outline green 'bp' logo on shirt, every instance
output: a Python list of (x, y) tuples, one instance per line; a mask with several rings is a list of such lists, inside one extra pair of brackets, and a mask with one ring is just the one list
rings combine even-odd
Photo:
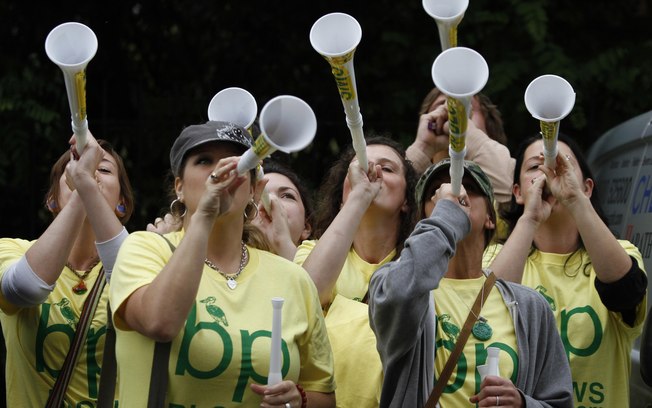
[[(244, 394), (251, 381), (261, 384), (267, 383), (267, 372), (256, 372), (254, 351), (256, 342), (267, 339), (271, 340), (271, 330), (259, 330), (251, 331), (244, 329), (234, 329), (233, 326), (227, 328), (228, 324), (225, 314), (218, 306), (214, 305), (216, 297), (210, 296), (198, 302), (204, 303), (206, 309), (212, 320), (206, 321), (198, 318), (199, 304), (193, 305), (188, 315), (180, 344), (176, 363), (171, 363), (176, 376), (188, 375), (196, 379), (207, 380), (215, 378), (223, 374), (231, 365), (235, 365), (239, 373), (236, 385), (232, 395), (232, 402), (242, 402)], [(212, 344), (209, 349), (204, 349), (204, 353), (215, 353), (210, 356), (206, 355), (206, 359), (215, 358), (213, 367), (195, 365), (191, 357), (192, 342), (196, 339), (201, 340), (202, 336), (196, 336), (203, 332), (212, 332), (219, 337), (217, 341), (222, 343), (222, 350), (218, 351)], [(288, 374), (290, 367), (290, 353), (288, 345), (285, 340), (281, 339), (282, 362), (281, 373), (284, 378)]]
[[(64, 298), (54, 304), (42, 303), (35, 341), (35, 368), (38, 373), (46, 373), (55, 379), (59, 374), (61, 362), (51, 357), (67, 349), (68, 345), (72, 343), (75, 335), (75, 329), (78, 319), (68, 299)], [(97, 352), (102, 350), (99, 341), (106, 332), (106, 326), (102, 325), (98, 327), (89, 327), (84, 345), (79, 358), (78, 364), (86, 364), (86, 378), (88, 382), (87, 388), (88, 396), (92, 399), (97, 397), (100, 371), (100, 364), (102, 354)], [(49, 366), (48, 361), (54, 363), (54, 367)], [(61, 336), (67, 337), (68, 341), (63, 340)], [(52, 335), (50, 342), (47, 338)], [(55, 312), (58, 308), (59, 313)]]

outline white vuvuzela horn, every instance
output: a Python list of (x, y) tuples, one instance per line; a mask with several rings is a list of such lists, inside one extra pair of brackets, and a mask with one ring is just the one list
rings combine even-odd
[(277, 384), (283, 380), (282, 375), (282, 309), (285, 298), (275, 297), (271, 299), (273, 310), (272, 331), (269, 369), (267, 386), (269, 386)]
[(212, 121), (225, 121), (234, 123), (247, 129), (254, 123), (258, 110), (255, 98), (247, 90), (237, 87), (229, 87), (218, 92), (211, 100), (208, 107), (208, 118)]
[(422, 3), (424, 9), (435, 21), (438, 27), (439, 34), (442, 51), (457, 46), (457, 26), (461, 21), (468, 6), (468, 0), (423, 0)]
[(261, 134), (254, 142), (253, 146), (242, 155), (237, 167), (238, 174), (243, 174), (257, 166), (258, 162), (277, 150), (287, 153), (301, 150), (311, 143), (314, 138), (317, 126), (315, 114), (307, 103), (296, 97), (288, 95), (280, 95), (266, 103), (261, 112), (259, 121)]
[(356, 82), (353, 61), (354, 53), (362, 37), (361, 27), (357, 20), (348, 14), (340, 13), (332, 13), (323, 16), (314, 23), (310, 31), (310, 41), (313, 48), (327, 60), (331, 67), (331, 71), (335, 78), (346, 116), (346, 122), (351, 134), (353, 147), (357, 156), (359, 163), (366, 173), (368, 166), (366, 151), (366, 144), (363, 131), (363, 122), (358, 100)]
[(526, 89), (524, 96), (525, 104), (527, 109), (534, 118), (539, 120), (544, 146), (544, 163), (548, 168), (556, 168), (557, 142), (560, 121), (568, 115), (573, 109), (576, 95), (572, 87), (564, 78), (554, 75), (542, 75), (533, 80)]
[(477, 366), (477, 369), (480, 375), (482, 381), (488, 375), (496, 376), (500, 376), (499, 365), (499, 359), (500, 349), (496, 347), (487, 347), (487, 357), (486, 364)]
[(485, 85), (488, 79), (489, 72), (487, 63), (479, 53), (471, 49), (463, 47), (455, 47), (443, 51), (435, 60), (432, 67), (432, 76), (435, 86), (447, 96), (447, 103), (449, 123), (449, 153), (451, 160), (450, 170), (453, 193), (459, 195), (461, 188), (461, 183), (463, 175), (463, 162), (466, 151), (465, 139), (468, 122), (471, 110), (471, 100)]
[(63, 73), (71, 113), (72, 129), (75, 135), (77, 151), (81, 153), (86, 145), (86, 137), (88, 126), (86, 104), (86, 77), (85, 70), (88, 63), (95, 55), (98, 45), (97, 39), (93, 31), (88, 27), (80, 23), (68, 22), (55, 27), (48, 35), (45, 42), (45, 50), (50, 60), (60, 67)]
[[(207, 112), (209, 120), (214, 121), (224, 121), (234, 123), (246, 129), (251, 133), (251, 125), (254, 123), (258, 110), (256, 101), (252, 94), (246, 90), (238, 87), (229, 87), (218, 92), (210, 101)], [(272, 214), (267, 191), (264, 189), (261, 195), (262, 202), (268, 214)], [(258, 166), (256, 179), (261, 180), (264, 174), (261, 166)]]

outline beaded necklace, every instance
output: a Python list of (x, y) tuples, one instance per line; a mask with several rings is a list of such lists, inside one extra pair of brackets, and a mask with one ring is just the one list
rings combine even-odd
[(88, 289), (84, 281), (89, 275), (92, 270), (97, 266), (100, 261), (99, 257), (97, 257), (88, 268), (81, 273), (74, 269), (69, 262), (66, 262), (65, 266), (72, 271), (79, 280), (79, 282), (74, 286), (72, 288), (73, 293), (78, 295), (82, 295), (86, 293)]

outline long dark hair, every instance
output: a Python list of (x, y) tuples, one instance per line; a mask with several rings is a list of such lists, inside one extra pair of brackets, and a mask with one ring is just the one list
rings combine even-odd
[[(349, 165), (355, 154), (353, 149), (350, 145), (329, 170), (319, 190), (319, 201), (315, 212), (314, 223), (314, 238), (320, 238), (339, 212), (341, 207), (344, 181), (348, 172)], [(414, 193), (417, 179), (417, 175), (411, 163), (406, 157), (404, 148), (398, 142), (386, 137), (376, 136), (367, 138), (367, 145), (385, 145), (394, 150), (401, 159), (403, 165), (406, 184), (405, 195), (408, 211), (401, 213), (396, 245), (396, 256), (398, 257), (405, 241), (412, 231), (416, 222), (417, 208)]]

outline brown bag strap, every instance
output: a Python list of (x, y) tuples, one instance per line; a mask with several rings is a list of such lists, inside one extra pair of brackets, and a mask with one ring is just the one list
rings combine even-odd
[(74, 337), (61, 369), (46, 403), (45, 408), (59, 408), (62, 404), (78, 358), (82, 348), (86, 341), (88, 330), (90, 326), (106, 283), (103, 265), (99, 272), (95, 283), (85, 301), (76, 329)]
[(489, 294), (495, 283), (496, 277), (494, 273), (490, 272), (485, 281), (482, 289), (478, 294), (469, 314), (459, 335), (453, 351), (449, 357), (425, 405), (425, 408), (435, 408), (451, 375), (461, 354), (471, 332), (472, 327), (477, 320), (476, 316), (479, 316), (483, 301), (483, 297), (488, 298)]

